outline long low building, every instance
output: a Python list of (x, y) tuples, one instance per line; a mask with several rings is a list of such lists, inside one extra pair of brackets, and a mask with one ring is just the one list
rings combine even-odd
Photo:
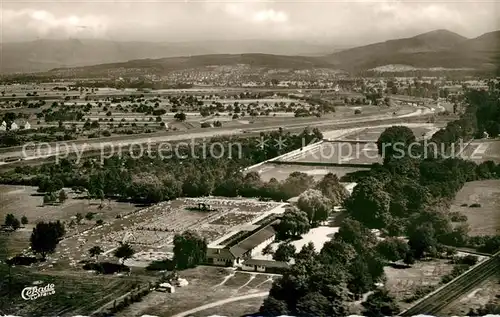
[(289, 264), (285, 262), (269, 260), (251, 259), (244, 261), (242, 265), (242, 270), (247, 271), (259, 272), (274, 273), (281, 273), (285, 270), (289, 268)]
[(222, 266), (235, 266), (240, 265), (245, 261), (250, 259), (257, 254), (261, 252), (263, 248), (274, 241), (276, 233), (273, 227), (277, 220), (274, 220), (270, 223), (265, 223), (251, 231), (238, 231), (225, 241), (218, 245), (209, 245), (207, 249), (207, 263), (210, 264)]

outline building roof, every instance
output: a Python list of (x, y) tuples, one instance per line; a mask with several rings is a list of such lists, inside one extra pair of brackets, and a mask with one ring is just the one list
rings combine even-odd
[(225, 248), (216, 248), (208, 247), (207, 250), (207, 258), (227, 259), (234, 258), (233, 254), (227, 249)]
[(247, 252), (251, 250), (263, 242), (269, 239), (274, 237), (276, 233), (272, 226), (273, 225), (268, 225), (250, 235), (235, 245), (229, 248), (230, 252), (235, 258), (240, 257)]
[(268, 260), (252, 259), (246, 260), (243, 264), (248, 266), (253, 265), (269, 267), (278, 268), (288, 268), (289, 266), (289, 264), (285, 262), (280, 261)]

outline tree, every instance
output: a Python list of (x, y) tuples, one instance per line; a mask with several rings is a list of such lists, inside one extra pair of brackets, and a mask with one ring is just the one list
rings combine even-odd
[(282, 184), (281, 188), (283, 199), (287, 199), (301, 195), (303, 193), (311, 187), (314, 183), (314, 178), (310, 175), (300, 172), (292, 172)]
[(332, 209), (331, 201), (322, 194), (321, 191), (314, 189), (309, 189), (300, 195), (297, 204), (300, 210), (304, 211), (307, 215), (309, 222), (312, 226), (316, 226), (321, 222), (327, 220), (330, 212)]
[(332, 303), (323, 295), (319, 292), (311, 292), (300, 298), (298, 302), (296, 307), (298, 316), (310, 317), (331, 316), (331, 309)]
[(89, 253), (91, 257), (95, 257), (96, 259), (96, 261), (98, 261), (98, 257), (103, 251), (101, 247), (99, 246), (95, 246), (89, 249)]
[(331, 200), (332, 205), (341, 205), (345, 199), (349, 196), (347, 189), (340, 183), (338, 178), (334, 173), (329, 173), (324, 176), (320, 182), (316, 185), (316, 189), (320, 190), (324, 196)]
[(279, 261), (286, 262), (290, 261), (290, 258), (294, 258), (296, 250), (295, 246), (289, 243), (281, 243), (278, 247), (273, 256), (274, 261)]
[(186, 120), (186, 114), (182, 112), (180, 113), (176, 113), (174, 116), (175, 119), (179, 121), (181, 121), (181, 122)]
[(387, 290), (383, 289), (379, 289), (369, 296), (366, 301), (361, 304), (364, 308), (363, 315), (369, 317), (373, 317), (396, 316), (400, 311), (400, 310), (393, 296), (391, 296)]
[(342, 223), (340, 227), (338, 232), (335, 234), (334, 239), (342, 241), (352, 245), (358, 253), (363, 253), (365, 250), (373, 248), (377, 244), (377, 239), (375, 235), (366, 227), (360, 222), (352, 219), (346, 218)]
[(308, 244), (304, 245), (303, 246), (300, 251), (300, 252), (295, 255), (295, 260), (298, 261), (303, 260), (305, 261), (316, 257), (317, 255), (313, 242), (309, 242)]
[(131, 246), (127, 243), (123, 243), (125, 244), (121, 244), (114, 252), (114, 256), (119, 259), (121, 259), (122, 264), (128, 259), (132, 257), (133, 256), (135, 252)]
[(62, 237), (64, 236), (65, 232), (64, 226), (58, 221), (56, 222), (51, 222), (47, 223), (43, 222), (37, 223), (36, 227), (34, 228), (30, 238), (30, 243), (32, 251), (36, 254), (41, 254), (42, 258), (45, 259), (47, 254), (54, 252), (57, 245)]
[(432, 254), (436, 252), (437, 242), (435, 235), (435, 231), (433, 227), (430, 223), (425, 223), (410, 232), (409, 237), (408, 243), (413, 254), (417, 259), (423, 257), (424, 253), (430, 253)]
[(279, 239), (286, 239), (290, 237), (297, 237), (308, 232), (310, 228), (309, 221), (308, 217), (306, 213), (296, 208), (287, 208), (284, 213), (279, 223), (276, 227), (277, 231), (277, 235)]
[(349, 214), (355, 219), (361, 222), (369, 228), (384, 228), (390, 221), (391, 216), (389, 212), (390, 202), (390, 195), (386, 192), (382, 183), (374, 177), (366, 177), (359, 182), (354, 189), (350, 197), (345, 201), (344, 206)]
[(263, 255), (267, 255), (275, 253), (274, 252), (271, 244), (269, 244), (263, 248), (262, 253)]
[(68, 196), (66, 192), (62, 189), (59, 193), (58, 198), (60, 203), (64, 203), (68, 198)]
[(262, 305), (259, 310), (262, 315), (271, 317), (278, 316), (288, 315), (289, 313), (286, 301), (282, 300), (275, 299), (274, 297), (270, 296), (268, 296), (264, 301)]
[(388, 162), (393, 157), (397, 158), (401, 158), (408, 154), (408, 148), (410, 144), (416, 142), (416, 138), (411, 129), (405, 126), (393, 126), (388, 128), (382, 133), (377, 141), (377, 146), (379, 154), (384, 158), (384, 163)]
[(26, 216), (22, 216), (21, 220), (21, 224), (24, 225), (28, 224), (28, 218)]
[(11, 227), (15, 230), (19, 229), (21, 224), (17, 218), (12, 214), (7, 214), (5, 218), (5, 220), (4, 224)]
[(77, 213), (75, 217), (76, 217), (76, 223), (79, 224), (81, 223), (81, 220), (83, 220), (83, 217), (81, 213)]
[(372, 289), (374, 282), (368, 266), (369, 263), (365, 260), (364, 255), (358, 255), (352, 262), (349, 268), (350, 278), (348, 282), (348, 287), (350, 291), (354, 294), (357, 300), (362, 294), (367, 292)]
[(52, 192), (44, 195), (43, 199), (43, 203), (46, 204), (50, 204), (54, 203), (57, 199), (57, 198), (53, 192)]
[(95, 213), (91, 212), (89, 212), (85, 215), (85, 219), (89, 221), (91, 221), (94, 217)]
[(402, 239), (393, 237), (389, 237), (382, 241), (377, 244), (377, 250), (380, 255), (385, 259), (389, 261), (393, 261), (393, 262), (404, 259), (409, 251), (409, 244)]
[(333, 263), (338, 264), (342, 267), (347, 267), (353, 260), (356, 256), (356, 249), (350, 244), (343, 241), (339, 239), (332, 239), (326, 242), (320, 252), (320, 258), (323, 263)]
[(191, 268), (201, 263), (205, 262), (206, 252), (207, 248), (207, 244), (206, 240), (197, 233), (189, 230), (179, 234), (174, 235), (174, 263), (176, 264), (176, 268), (181, 269)]

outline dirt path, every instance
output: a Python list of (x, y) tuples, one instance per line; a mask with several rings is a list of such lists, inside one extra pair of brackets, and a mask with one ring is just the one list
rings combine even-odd
[(211, 303), (203, 305), (193, 309), (177, 314), (171, 317), (185, 317), (198, 312), (226, 304), (238, 301), (255, 298), (267, 296), (270, 292), (262, 292), (260, 293), (251, 294), (235, 297), (229, 298)]

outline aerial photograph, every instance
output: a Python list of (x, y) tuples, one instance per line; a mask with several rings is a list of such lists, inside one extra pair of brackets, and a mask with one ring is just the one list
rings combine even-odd
[(500, 315), (500, 0), (0, 0), (0, 317), (216, 317), (471, 316)]

